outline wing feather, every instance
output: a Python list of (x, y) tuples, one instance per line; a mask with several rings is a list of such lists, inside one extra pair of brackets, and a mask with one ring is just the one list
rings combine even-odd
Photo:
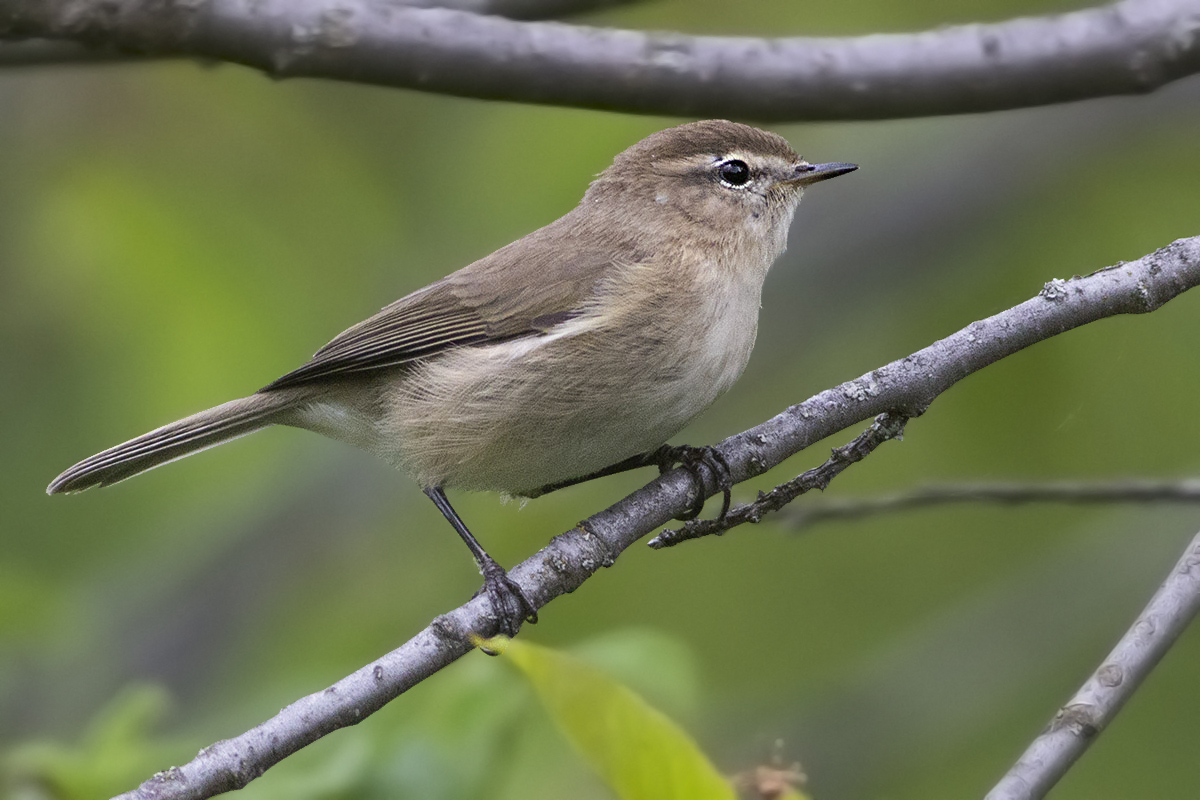
[[(569, 215), (423, 289), (396, 301), (371, 317), (341, 333), (315, 353), (310, 361), (266, 386), (266, 391), (356, 372), (393, 367), (431, 356), (452, 347), (477, 346), (522, 336), (540, 335), (583, 312), (611, 266), (611, 246), (591, 241)], [(564, 260), (563, 239), (571, 243)]]
[(471, 309), (460, 305), (445, 291), (446, 296), (435, 301), (423, 298), (420, 302), (398, 303), (384, 309), (376, 315), (344, 332), (320, 349), (310, 361), (268, 385), (265, 389), (275, 389), (347, 373), (397, 366), (451, 347), (484, 342), (489, 338), (486, 321)]

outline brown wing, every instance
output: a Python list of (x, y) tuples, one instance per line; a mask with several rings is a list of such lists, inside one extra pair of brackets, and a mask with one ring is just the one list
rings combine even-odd
[(570, 215), (388, 306), (375, 315), (341, 333), (322, 348), (307, 363), (264, 387), (265, 391), (347, 373), (396, 366), (438, 353), (450, 347), (480, 345), (527, 335), (539, 335), (575, 315), (596, 290), (596, 285), (611, 265), (608, 247), (588, 246), (573, 233)]

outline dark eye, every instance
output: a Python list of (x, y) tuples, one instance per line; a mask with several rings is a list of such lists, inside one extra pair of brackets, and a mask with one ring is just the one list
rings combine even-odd
[(718, 167), (718, 174), (722, 182), (730, 186), (737, 187), (743, 186), (750, 181), (751, 174), (750, 169), (744, 161), (734, 159), (721, 163)]

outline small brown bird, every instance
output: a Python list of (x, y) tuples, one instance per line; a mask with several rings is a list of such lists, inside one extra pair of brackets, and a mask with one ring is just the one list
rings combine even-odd
[(331, 340), (306, 363), (253, 394), (196, 414), (80, 461), (49, 484), (48, 493), (74, 492), (109, 484), (273, 424), (301, 427), (368, 450), (412, 476), (468, 544), (478, 564), (502, 630), (513, 633), (524, 618), (536, 619), (534, 605), (474, 538), (446, 500), (444, 488), (488, 490), (526, 497), (594, 475), (662, 445), (731, 386), (744, 369), (755, 340), (762, 285), (769, 268), (785, 248), (788, 230), (804, 187), (857, 169), (852, 163), (809, 164), (776, 134), (728, 121), (711, 120), (674, 127), (651, 135), (620, 154), (587, 190), (579, 206), (554, 222), (395, 302)]

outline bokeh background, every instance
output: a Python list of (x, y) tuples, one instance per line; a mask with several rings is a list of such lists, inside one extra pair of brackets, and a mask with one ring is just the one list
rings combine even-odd
[[(678, 120), (487, 102), (314, 81), (275, 82), (240, 67), (160, 63), (5, 70), (0, 75), (0, 759), (11, 797), (107, 796), (246, 728), (388, 651), (473, 592), (479, 580), (460, 543), (415, 486), (369, 456), (301, 431), (273, 429), (103, 491), (48, 499), (44, 485), (77, 459), (189, 413), (249, 392), (295, 366), (333, 335), (387, 303), (565, 213), (618, 150)], [(1112, 646), (1200, 524), (1196, 507), (967, 507), (898, 514), (792, 533), (783, 518), (660, 553), (638, 546), (522, 632), (529, 640), (583, 652), (678, 718), (729, 773), (767, 759), (780, 738), (785, 758), (802, 760), (818, 800), (982, 796)], [(1200, 229), (1200, 81), (1190, 78), (1151, 95), (982, 115), (900, 121), (775, 125), (806, 157), (859, 162), (860, 172), (810, 190), (767, 287), (757, 352), (739, 385), (677, 441), (710, 443), (1037, 293), (1045, 281), (1135, 258)], [(1200, 466), (1200, 295), (1192, 293), (1149, 316), (1105, 320), (1038, 345), (963, 381), (894, 442), (839, 478), (828, 493), (853, 497), (946, 480), (1189, 476)], [(246, 789), (249, 797), (602, 798), (610, 796), (552, 728), (510, 666), (476, 652), (355, 728), (330, 736)], [(1198, 796), (1200, 633), (1191, 630), (1055, 793), (1056, 799)], [(663, 0), (592, 14), (581, 21), (701, 33), (850, 35), (1064, 10), (1085, 4), (1029, 0), (736, 4), (723, 0)], [(451, 498), (499, 560), (510, 565), (653, 476), (641, 473), (576, 487), (519, 507), (486, 494)], [(848, 432), (734, 492), (739, 499), (818, 463)]]

